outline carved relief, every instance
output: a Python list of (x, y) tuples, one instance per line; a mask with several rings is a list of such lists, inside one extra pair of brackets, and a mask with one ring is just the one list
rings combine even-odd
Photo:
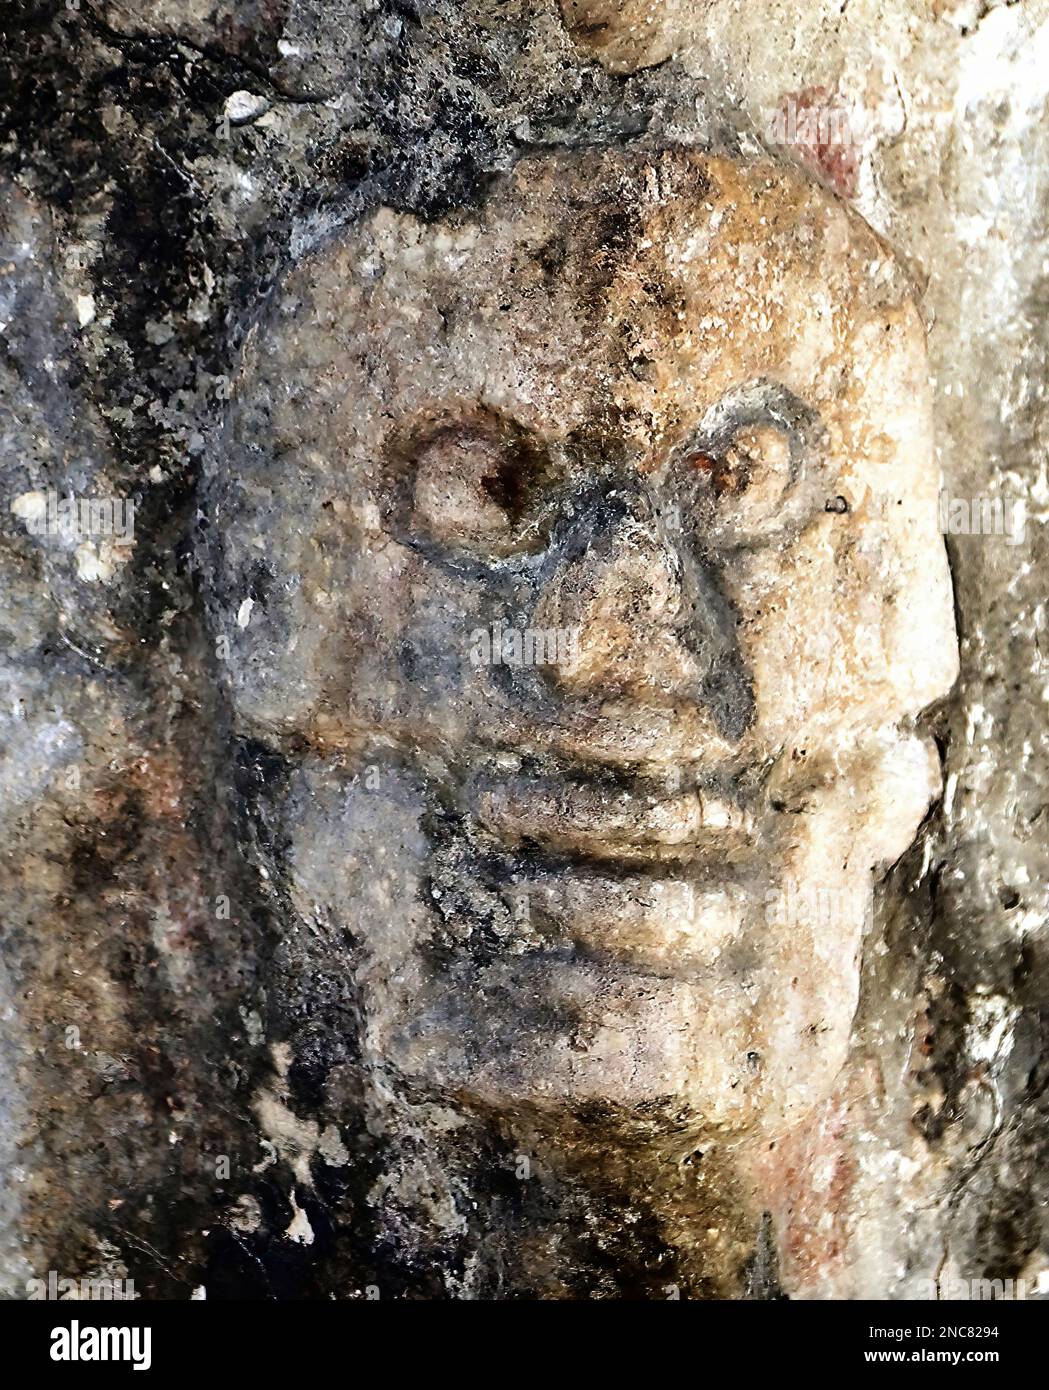
[(303, 259), (246, 356), (212, 502), (222, 548), (215, 616), (231, 640), (230, 671), (240, 729), (285, 754), (294, 768), (286, 808), (288, 891), (300, 918), (345, 941), (344, 967), (360, 992), (361, 1066), (371, 1083), (477, 1113), (555, 1126), (597, 1102), (635, 1132), (726, 1142), (739, 1153), (794, 1129), (828, 1094), (846, 1056), (874, 878), (906, 849), (939, 784), (938, 760), (912, 719), (949, 687), (957, 670), (950, 585), (937, 516), (923, 329), (905, 281), (876, 237), (829, 195), (782, 168), (678, 151), (529, 158), (494, 187), (483, 206), (430, 224), (385, 209)]

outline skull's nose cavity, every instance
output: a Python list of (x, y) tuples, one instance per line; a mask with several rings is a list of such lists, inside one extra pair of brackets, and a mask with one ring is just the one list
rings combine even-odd
[(692, 701), (706, 708), (720, 737), (737, 743), (754, 723), (756, 714), (753, 681), (740, 645), (736, 610), (726, 595), (717, 563), (697, 550), (679, 529), (665, 524), (645, 491), (625, 489), (595, 497), (577, 513), (574, 527), (562, 540), (538, 597), (532, 622), (539, 628), (569, 630), (573, 660), (546, 669), (545, 674), (571, 694)]
[(542, 589), (533, 620), (538, 627), (573, 630), (575, 660), (550, 672), (560, 683), (582, 694), (606, 689), (609, 693), (658, 689), (669, 692), (697, 679), (693, 656), (677, 634), (683, 612), (683, 592), (680, 556), (661, 534), (657, 524), (643, 506), (628, 504), (605, 509), (587, 524), (584, 544), (578, 536), (567, 547)]

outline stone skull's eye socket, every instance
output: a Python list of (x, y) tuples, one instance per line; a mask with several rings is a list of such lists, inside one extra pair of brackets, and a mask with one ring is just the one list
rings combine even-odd
[(759, 534), (778, 518), (780, 505), (791, 483), (792, 468), (791, 443), (788, 434), (773, 422), (742, 425), (724, 440), (686, 449), (682, 456), (686, 482), (697, 506), (714, 529), (739, 538)]
[(735, 467), (735, 460), (726, 455), (719, 455), (701, 450), (686, 456), (685, 464), (701, 481), (709, 487), (715, 497), (720, 497), (726, 493), (736, 493), (745, 488), (749, 479)]
[(540, 521), (551, 470), (547, 455), (524, 430), (497, 417), (486, 417), (443, 421), (416, 433), (400, 447), (400, 472), (408, 493), (409, 527), (414, 534), (423, 535), (444, 547), (499, 557), (536, 547), (540, 540)]

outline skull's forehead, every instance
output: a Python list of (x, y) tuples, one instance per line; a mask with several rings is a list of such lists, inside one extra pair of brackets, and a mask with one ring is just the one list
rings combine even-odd
[[(527, 159), (494, 185), (484, 204), (431, 224), (385, 209), (303, 263), (291, 278), (286, 299), (293, 321), (307, 315), (313, 339), (309, 388), (320, 410), (327, 394), (342, 420), (343, 440), (371, 446), (381, 422), (456, 402), (481, 402), (552, 438), (609, 419), (650, 460), (732, 388), (761, 378), (780, 382), (819, 411), (832, 434), (849, 432), (848, 412), (870, 396), (852, 389), (858, 363), (871, 370), (869, 343), (858, 355), (854, 346), (863, 326), (907, 300), (907, 285), (884, 248), (860, 220), (799, 174), (766, 161), (742, 163), (686, 150), (669, 153), (597, 152)], [(904, 332), (902, 350), (921, 353), (920, 333)], [(303, 421), (297, 409), (288, 427), (300, 439)], [(899, 352), (901, 334), (883, 346)]]

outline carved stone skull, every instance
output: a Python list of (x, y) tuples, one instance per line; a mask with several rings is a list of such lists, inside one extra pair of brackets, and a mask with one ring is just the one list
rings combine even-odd
[(906, 849), (939, 784), (938, 758), (911, 721), (955, 679), (956, 653), (950, 580), (940, 531), (923, 329), (905, 278), (875, 234), (826, 192), (771, 162), (746, 163), (696, 152), (587, 152), (525, 159), (492, 186), (483, 204), (429, 223), (384, 208), (301, 258), (282, 287), (272, 319), (249, 340), (212, 489), (212, 522), (222, 542), (214, 595), (239, 729), (286, 754), (296, 768), (285, 808), (287, 890), (305, 930), (330, 934), (360, 990), (363, 1063), (373, 1078), (457, 1103), (523, 1113), (594, 1103), (732, 1138), (787, 1130), (828, 1093), (847, 1051), (873, 880)]

